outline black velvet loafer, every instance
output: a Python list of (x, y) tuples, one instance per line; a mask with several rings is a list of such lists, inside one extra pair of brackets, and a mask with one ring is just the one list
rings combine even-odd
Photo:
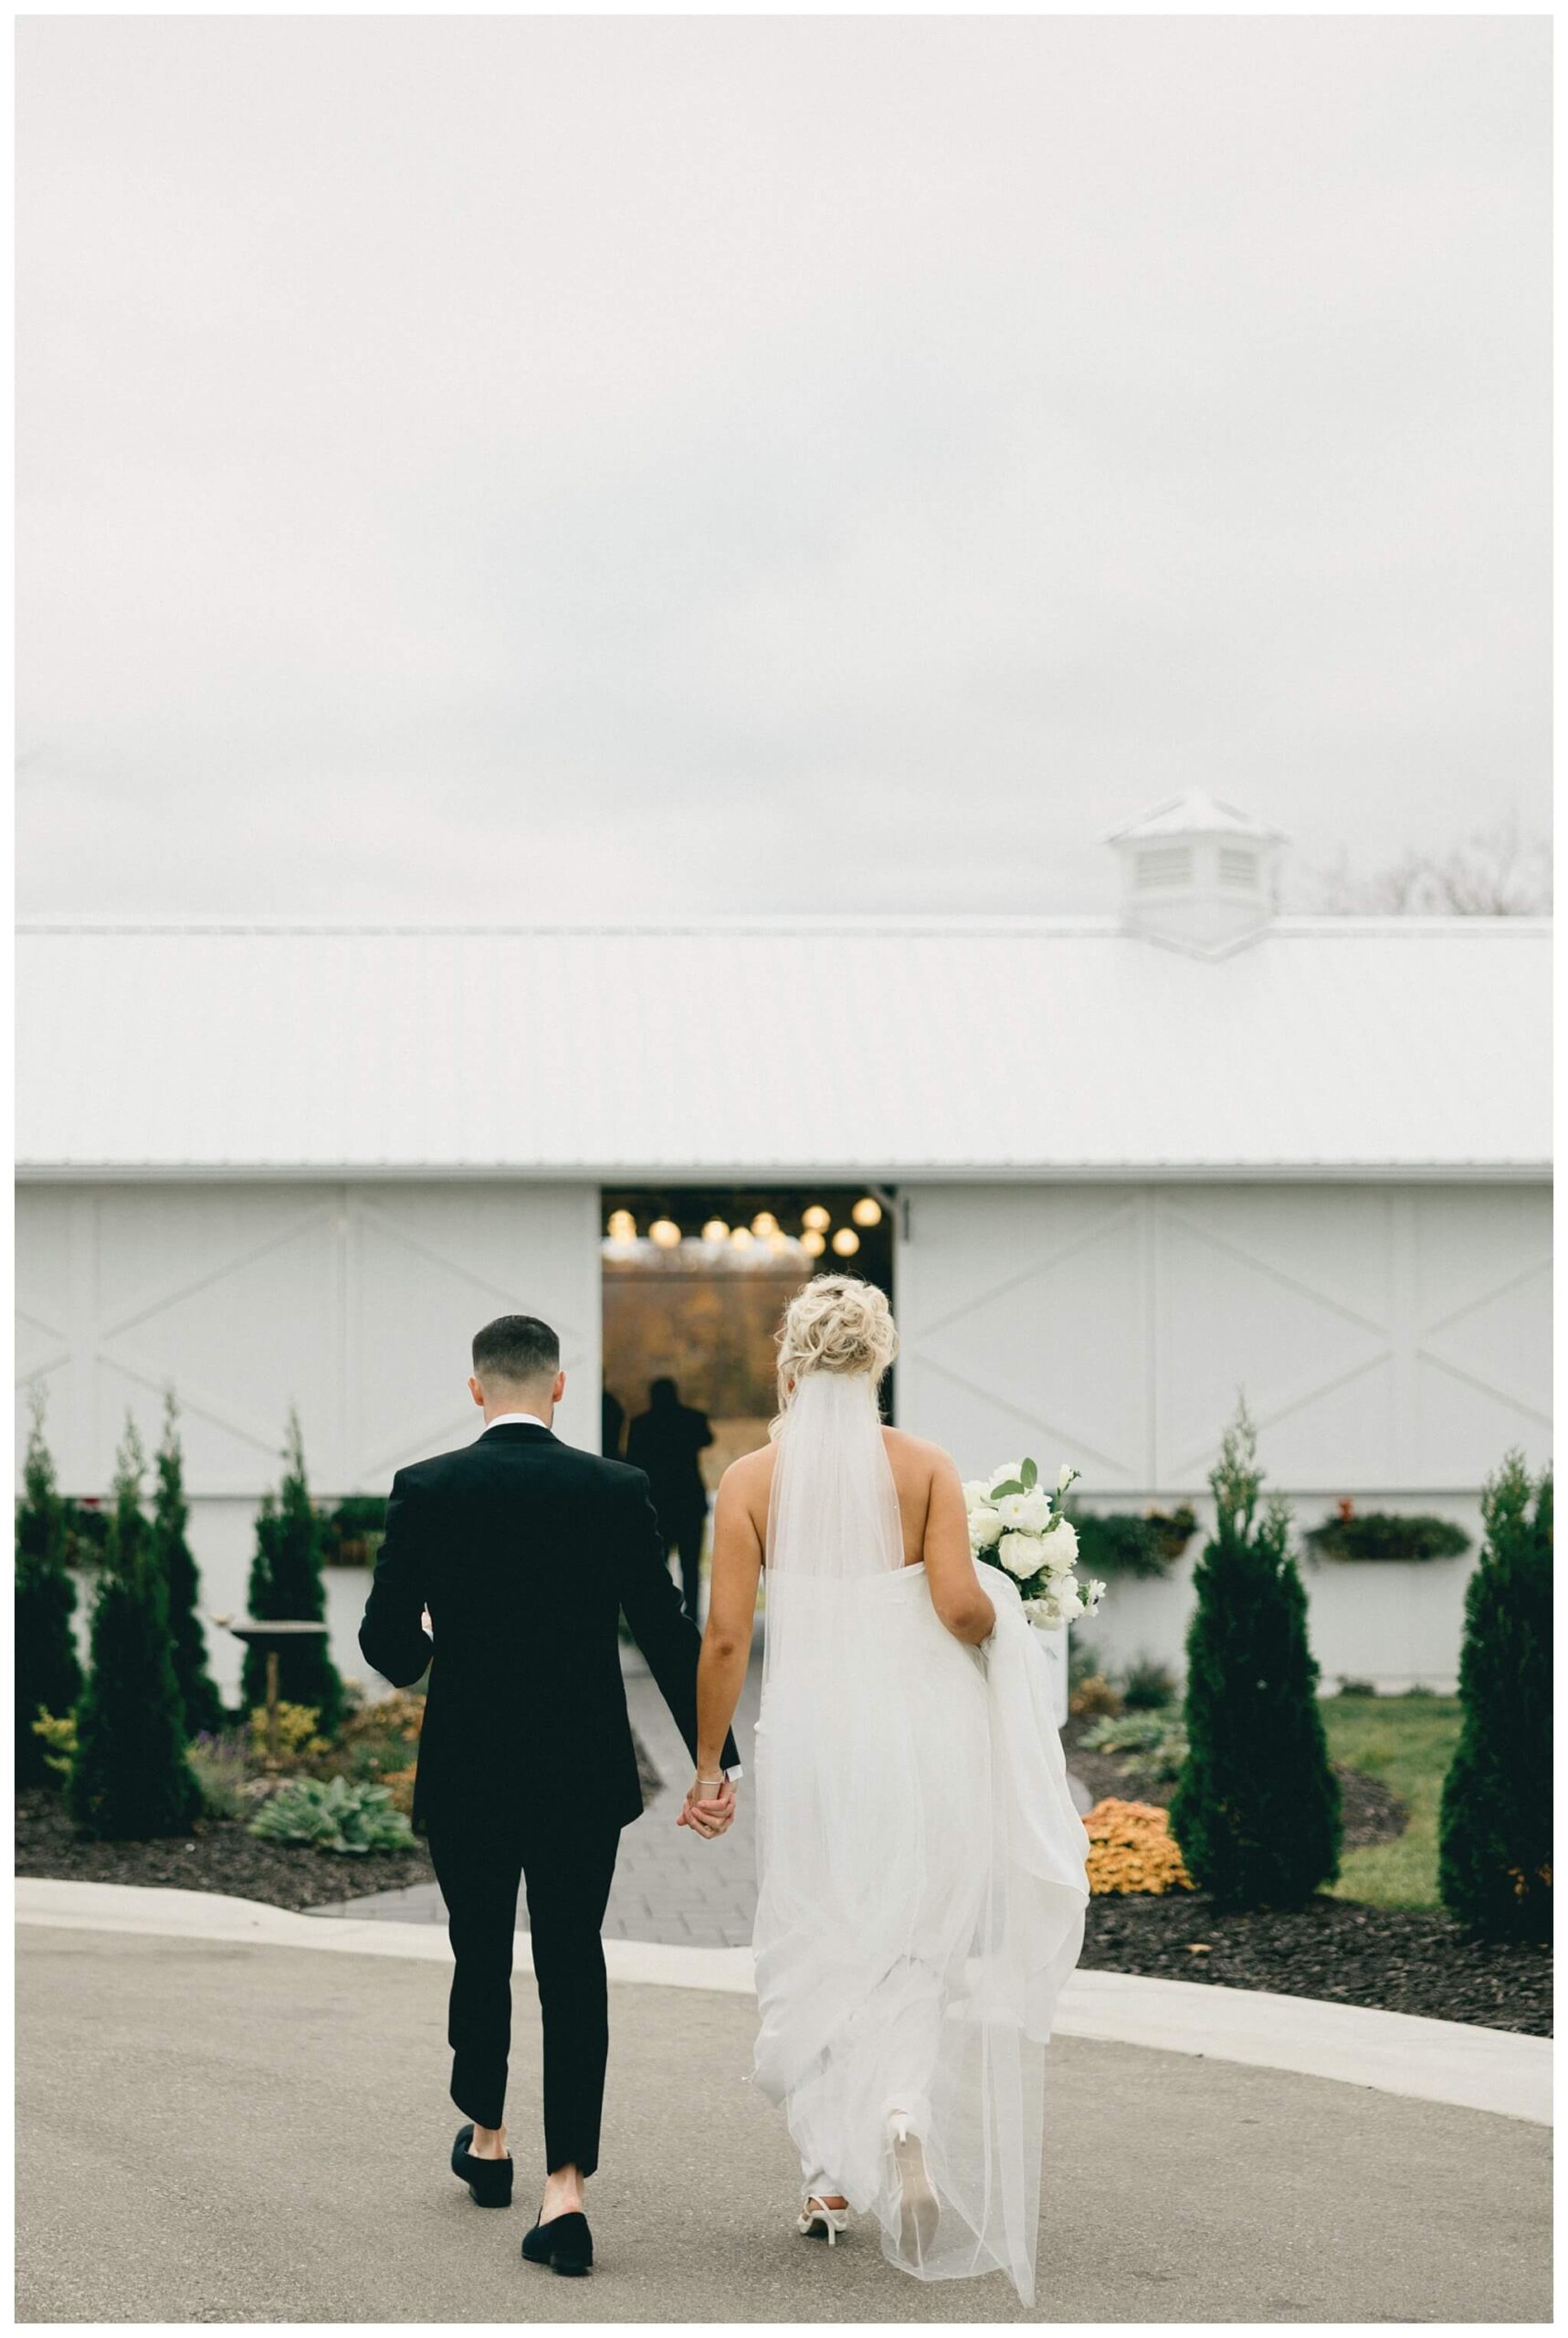
[(510, 2208), (512, 2196), (513, 2163), (510, 2156), (500, 2161), (474, 2156), (468, 2149), (475, 2130), (471, 2122), (458, 2130), (450, 2157), (453, 2173), (468, 2185), (472, 2200), (481, 2207)]
[(594, 2259), (592, 2236), (585, 2215), (578, 2210), (559, 2216), (546, 2223), (536, 2223), (521, 2239), (521, 2255), (529, 2262), (549, 2265), (558, 2274), (565, 2276), (585, 2276), (592, 2269)]

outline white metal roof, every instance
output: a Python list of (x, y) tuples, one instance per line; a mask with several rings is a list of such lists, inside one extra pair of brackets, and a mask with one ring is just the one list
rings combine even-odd
[(776, 1174), (790, 1171), (915, 1175), (1542, 1174), (1549, 1158), (1549, 920), (1279, 920), (1252, 945), (1210, 963), (1124, 932), (1108, 918), (1048, 922), (800, 920), (627, 930), (358, 930), (296, 926), (29, 927), (19, 937), (17, 1149), (20, 1174)]
[(1134, 821), (1108, 833), (1105, 840), (1114, 844), (1178, 836), (1221, 834), (1282, 841), (1282, 832), (1256, 821), (1247, 813), (1203, 790), (1193, 790), (1163, 801)]

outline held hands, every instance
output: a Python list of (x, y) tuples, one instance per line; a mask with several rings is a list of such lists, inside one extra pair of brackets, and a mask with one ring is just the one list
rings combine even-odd
[(728, 1777), (698, 1777), (694, 1778), (677, 1822), (708, 1840), (725, 1833), (734, 1818), (736, 1804), (735, 1785)]

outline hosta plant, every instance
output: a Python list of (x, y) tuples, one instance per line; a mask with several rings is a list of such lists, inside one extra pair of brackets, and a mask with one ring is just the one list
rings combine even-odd
[(1087, 1750), (1130, 1755), (1130, 1766), (1144, 1780), (1152, 1783), (1177, 1778), (1187, 1753), (1186, 1733), (1180, 1716), (1158, 1711), (1132, 1711), (1095, 1722), (1084, 1733), (1081, 1743)]
[(306, 1845), (334, 1854), (353, 1856), (413, 1848), (415, 1838), (407, 1818), (393, 1806), (392, 1796), (384, 1786), (351, 1783), (341, 1776), (326, 1781), (298, 1777), (279, 1787), (249, 1823), (249, 1832), (265, 1839)]

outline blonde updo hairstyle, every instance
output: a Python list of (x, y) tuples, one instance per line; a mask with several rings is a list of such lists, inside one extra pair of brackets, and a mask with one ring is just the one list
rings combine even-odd
[(866, 1374), (878, 1381), (898, 1353), (899, 1335), (885, 1293), (855, 1276), (833, 1274), (815, 1277), (789, 1301), (779, 1330), (777, 1371), (780, 1411), (771, 1428), (775, 1438), (784, 1423), (795, 1385), (808, 1374), (822, 1372), (848, 1375)]

